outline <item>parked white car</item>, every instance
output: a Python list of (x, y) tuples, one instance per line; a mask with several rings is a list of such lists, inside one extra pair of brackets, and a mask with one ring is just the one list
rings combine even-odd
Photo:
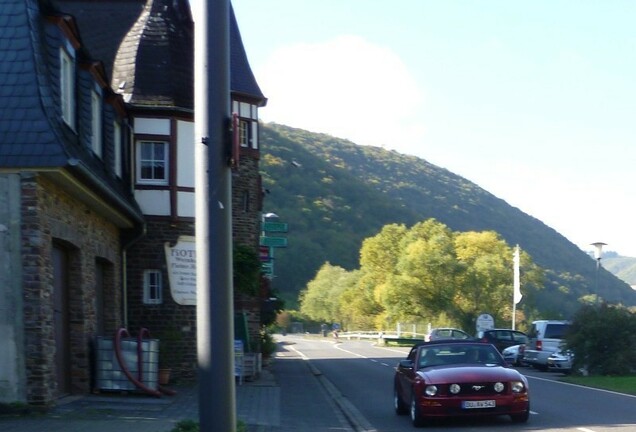
[(529, 365), (542, 370), (548, 370), (548, 358), (551, 354), (560, 350), (564, 341), (564, 338), (570, 326), (570, 321), (552, 320), (539, 320), (533, 322), (532, 327), (529, 333), (529, 342), (526, 346), (524, 357), (524, 361)]
[(568, 350), (564, 351), (560, 350), (549, 356), (547, 361), (548, 369), (555, 372), (561, 372), (567, 374), (571, 373), (573, 362), (573, 358), (574, 356), (572, 352)]
[(433, 328), (430, 333), (426, 335), (424, 339), (427, 342), (444, 339), (458, 339), (462, 340), (469, 339), (474, 339), (472, 336), (462, 330), (454, 328)]
[(524, 364), (523, 359), (524, 358), (525, 344), (520, 344), (518, 345), (514, 345), (506, 348), (502, 351), (502, 355), (506, 361), (508, 363), (516, 366), (520, 366)]

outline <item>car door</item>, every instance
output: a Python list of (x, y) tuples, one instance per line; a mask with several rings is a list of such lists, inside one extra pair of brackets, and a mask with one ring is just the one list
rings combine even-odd
[(417, 357), (418, 347), (413, 347), (409, 353), (406, 359), (400, 361), (396, 369), (396, 376), (397, 384), (403, 401), (409, 401), (411, 398), (411, 390), (417, 368)]
[(493, 339), (492, 343), (497, 349), (500, 353), (506, 348), (515, 344), (512, 336), (512, 332), (508, 330), (497, 330), (493, 332)]

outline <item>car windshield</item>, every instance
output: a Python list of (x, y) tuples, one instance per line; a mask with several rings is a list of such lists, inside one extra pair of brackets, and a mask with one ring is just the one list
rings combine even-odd
[(420, 347), (421, 352), (419, 358), (418, 369), (443, 365), (476, 364), (502, 365), (501, 357), (493, 346), (489, 345), (467, 344), (443, 344), (431, 346)]

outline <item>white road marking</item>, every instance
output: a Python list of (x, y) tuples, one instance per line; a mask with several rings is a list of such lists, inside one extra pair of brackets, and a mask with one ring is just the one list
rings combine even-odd
[(582, 428), (578, 428), (576, 429), (582, 432), (595, 432), (594, 430), (586, 428), (584, 428), (580, 427)]
[(290, 348), (298, 354), (300, 355), (303, 360), (309, 360), (309, 358), (303, 353), (295, 348), (296, 347), (290, 346)]

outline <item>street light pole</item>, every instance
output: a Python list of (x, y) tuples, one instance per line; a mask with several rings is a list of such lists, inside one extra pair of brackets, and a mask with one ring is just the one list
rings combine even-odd
[(223, 431), (232, 432), (236, 430), (236, 402), (234, 372), (234, 321), (232, 265), (232, 230), (231, 169), (228, 164), (230, 108), (230, 0), (203, 0), (197, 3), (200, 12), (196, 18), (195, 37), (195, 183), (197, 278), (197, 341), (199, 393), (199, 415), (201, 432)]
[(603, 246), (606, 246), (606, 243), (600, 242), (596, 242), (591, 244), (595, 249), (594, 253), (596, 261), (596, 302), (599, 303), (599, 274), (601, 265), (602, 253)]

